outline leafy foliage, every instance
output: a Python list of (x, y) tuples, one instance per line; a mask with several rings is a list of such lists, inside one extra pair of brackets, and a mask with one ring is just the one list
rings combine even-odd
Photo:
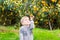
[[(0, 13), (1, 15), (0, 15), (0, 23), (4, 24), (4, 25), (6, 24), (7, 25), (7, 24), (13, 24), (17, 22), (17, 24), (22, 16), (25, 16), (25, 15), (31, 15), (31, 14), (34, 15), (36, 17), (34, 18), (35, 24), (37, 27), (40, 27), (40, 26), (44, 28), (50, 28), (51, 27), (51, 28), (60, 28), (59, 26), (60, 26), (60, 19), (59, 18), (60, 18), (60, 0), (0, 0), (0, 2), (1, 4), (0, 4)], [(2, 3), (3, 2), (3, 3)], [(17, 22), (18, 21), (18, 22)]]

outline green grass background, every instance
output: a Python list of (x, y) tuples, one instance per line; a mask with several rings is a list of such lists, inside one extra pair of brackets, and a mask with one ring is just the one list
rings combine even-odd
[[(60, 30), (59, 29), (51, 31), (51, 30), (44, 29), (34, 28), (33, 30), (34, 40), (60, 40)], [(11, 26), (7, 27), (2, 27), (1, 25), (0, 30), (0, 40), (19, 40), (19, 30), (18, 29), (14, 29), (14, 27), (9, 27)]]

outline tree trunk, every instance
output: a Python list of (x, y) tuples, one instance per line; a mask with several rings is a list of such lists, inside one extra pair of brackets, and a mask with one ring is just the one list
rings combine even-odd
[(51, 22), (49, 20), (49, 25), (51, 31), (52, 29)]

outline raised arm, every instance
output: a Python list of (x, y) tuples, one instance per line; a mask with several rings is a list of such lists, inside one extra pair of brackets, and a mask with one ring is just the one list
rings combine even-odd
[(32, 20), (30, 20), (30, 27), (28, 28), (33, 29), (34, 27), (34, 21)]
[(33, 29), (34, 27), (34, 20), (33, 22), (34, 16), (32, 14), (30, 17), (30, 29)]

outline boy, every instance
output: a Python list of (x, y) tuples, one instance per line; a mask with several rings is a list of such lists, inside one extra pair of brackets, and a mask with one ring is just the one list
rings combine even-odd
[(30, 20), (29, 21), (29, 17), (25, 16), (23, 18), (22, 16), (21, 23), (22, 25), (20, 29), (20, 40), (33, 40), (33, 37), (32, 30), (34, 27), (34, 23), (33, 18), (35, 17), (30, 16)]

